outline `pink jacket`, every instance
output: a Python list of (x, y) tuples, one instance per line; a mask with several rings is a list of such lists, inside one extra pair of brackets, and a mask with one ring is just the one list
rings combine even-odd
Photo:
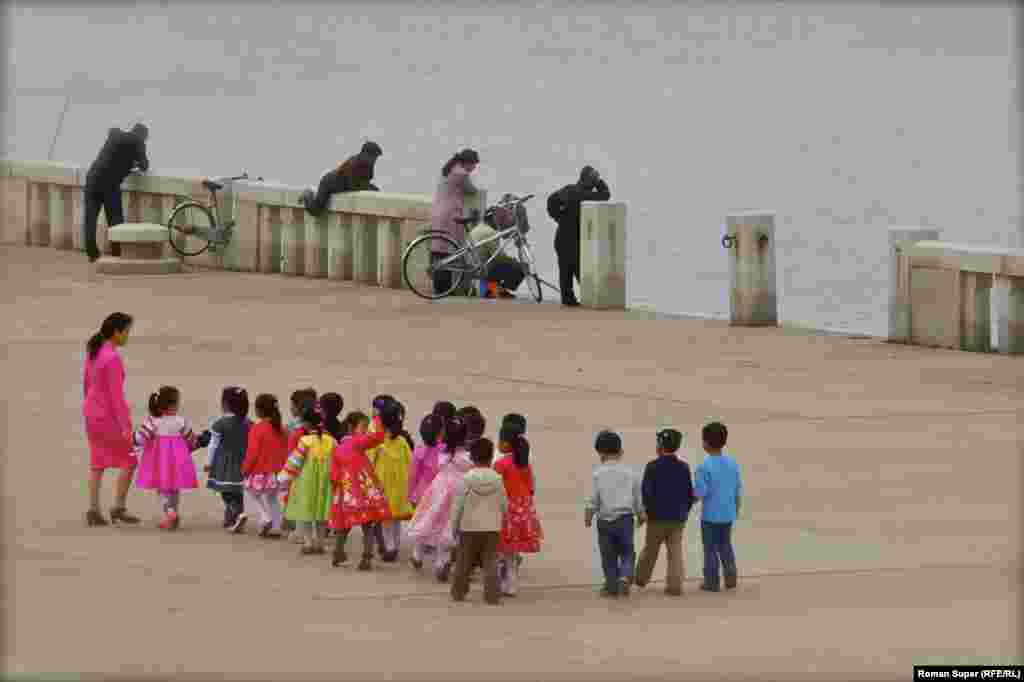
[(94, 359), (90, 359), (87, 354), (83, 369), (83, 389), (84, 397), (82, 409), (83, 416), (88, 420), (108, 424), (111, 429), (117, 428), (118, 434), (132, 434), (132, 426), (130, 410), (124, 395), (125, 370), (121, 357), (111, 342), (107, 341), (100, 349)]
[(408, 486), (408, 493), (409, 499), (415, 506), (435, 477), (440, 467), (440, 460), (443, 444), (439, 443), (433, 447), (423, 444), (417, 447), (413, 453)]
[[(465, 195), (476, 194), (478, 190), (470, 179), (470, 173), (462, 163), (456, 163), (447, 177), (441, 176), (434, 195), (432, 211), (432, 229), (446, 233), (460, 245), (465, 241), (465, 227), (454, 222), (455, 217), (464, 217)], [(435, 252), (450, 252), (448, 245), (435, 238), (433, 246)]]

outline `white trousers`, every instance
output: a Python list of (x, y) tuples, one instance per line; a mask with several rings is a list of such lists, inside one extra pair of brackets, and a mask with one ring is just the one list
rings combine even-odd
[(510, 553), (506, 554), (500, 554), (498, 558), (499, 588), (502, 593), (512, 595), (517, 593), (519, 581), (519, 565), (517, 553)]
[(276, 529), (280, 529), (282, 524), (282, 515), (279, 494), (277, 491), (255, 491), (246, 489), (245, 493), (247, 507), (256, 509), (259, 513), (261, 526), (270, 522), (272, 528)]

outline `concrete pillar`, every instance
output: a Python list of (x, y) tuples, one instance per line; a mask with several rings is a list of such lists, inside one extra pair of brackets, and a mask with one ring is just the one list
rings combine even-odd
[(295, 276), (305, 276), (305, 220), (302, 209), (288, 208), (282, 208), (281, 251), (283, 260), (281, 269), (281, 273)]
[(50, 245), (61, 250), (72, 250), (74, 246), (74, 234), (76, 223), (73, 198), (76, 188), (62, 185), (54, 185), (50, 187), (49, 202)]
[(991, 294), (993, 279), (991, 274), (965, 271), (960, 273), (960, 350), (986, 353), (991, 350)]
[(352, 224), (354, 261), (353, 280), (358, 283), (377, 284), (377, 249), (378, 245), (377, 232), (377, 222), (375, 218), (354, 213), (351, 218)]
[(423, 229), (429, 229), (429, 223), (425, 225), (420, 220), (412, 219), (401, 220), (400, 230), (399, 263), (398, 262), (399, 274), (399, 287), (405, 289), (409, 288), (402, 273), (403, 261), (406, 252), (411, 243), (417, 238)]
[(352, 219), (352, 214), (334, 213), (328, 213), (328, 279), (335, 281), (353, 281), (354, 263), (354, 247)]
[(0, 225), (1, 232), (0, 237), (0, 242), (7, 244), (27, 245), (29, 241), (28, 235), (29, 197), (29, 183), (27, 178), (13, 175), (7, 175), (1, 180), (5, 186), (3, 197), (3, 213)]
[(910, 343), (912, 326), (911, 315), (910, 283), (909, 260), (903, 256), (904, 247), (920, 241), (938, 241), (941, 230), (933, 228), (922, 228), (890, 226), (888, 230), (888, 237), (890, 284), (888, 323), (888, 341), (896, 343)]
[(400, 220), (394, 218), (382, 217), (378, 219), (378, 282), (380, 286), (390, 288), (402, 288), (401, 261), (402, 252), (401, 247), (401, 234), (402, 224)]
[(723, 238), (723, 245), (730, 249), (730, 324), (737, 326), (776, 326), (778, 322), (778, 303), (775, 267), (775, 237), (774, 232), (775, 212), (747, 210), (728, 214), (726, 220), (727, 236)]
[(996, 278), (996, 288), (998, 292), (994, 294), (997, 303), (995, 307), (996, 313), (997, 349), (1000, 353), (1015, 354), (1024, 354), (1024, 277), (1008, 276), (1002, 276)]
[(305, 273), (306, 277), (321, 278), (327, 277), (329, 266), (329, 245), (328, 226), (331, 213), (325, 213), (318, 217), (305, 211)]
[(586, 201), (581, 204), (580, 221), (580, 302), (582, 306), (597, 309), (626, 309), (626, 273), (627, 211), (625, 202), (606, 202)]
[(259, 211), (260, 223), (259, 229), (260, 237), (260, 247), (259, 272), (266, 274), (282, 272), (283, 258), (281, 232), (282, 234), (282, 209), (278, 206), (261, 206)]
[(50, 184), (44, 182), (34, 181), (29, 184), (29, 225), (27, 246), (49, 246), (51, 242), (50, 207)]

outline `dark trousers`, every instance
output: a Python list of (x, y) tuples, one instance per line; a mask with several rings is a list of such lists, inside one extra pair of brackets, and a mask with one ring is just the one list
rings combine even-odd
[(563, 303), (576, 301), (573, 285), (573, 281), (580, 282), (580, 249), (578, 233), (574, 234), (560, 227), (556, 231), (554, 246), (557, 255), (559, 271), (561, 296)]
[[(363, 543), (363, 558), (372, 558), (375, 541), (375, 535), (379, 525), (375, 523), (369, 523), (361, 526)], [(336, 543), (334, 553), (335, 558), (339, 560), (346, 556), (345, 549), (348, 537), (352, 529), (336, 530)]]
[(235, 519), (244, 511), (244, 498), (242, 490), (236, 491), (223, 491), (220, 493), (224, 504), (226, 513)]
[[(453, 273), (449, 270), (435, 270), (433, 274), (433, 283), (435, 292), (446, 292), (451, 288), (453, 279)], [(436, 262), (450, 255), (443, 252), (432, 252), (432, 259)]]
[(500, 538), (500, 532), (479, 531), (460, 533), (451, 592), (452, 599), (463, 600), (469, 592), (469, 574), (476, 563), (482, 564), (484, 575), (484, 599), (488, 604), (500, 604), (497, 564), (497, 549)]
[(515, 291), (521, 284), (525, 277), (522, 265), (517, 261), (500, 256), (489, 266), (488, 275), (489, 279), (496, 282), (505, 289), (511, 291)]
[(704, 550), (704, 584), (711, 588), (719, 588), (719, 564), (721, 564), (722, 572), (728, 578), (734, 578), (737, 574), (734, 550), (731, 541), (731, 535), (732, 523), (720, 523), (701, 521), (702, 538)]
[(609, 593), (618, 594), (623, 579), (627, 579), (633, 576), (635, 558), (634, 539), (634, 519), (632, 515), (623, 515), (612, 521), (598, 520), (597, 524), (599, 548), (601, 554), (602, 566), (605, 577), (605, 588)]
[[(95, 190), (87, 187), (84, 192), (83, 238), (86, 252), (91, 259), (99, 258), (100, 254), (97, 243), (97, 223), (100, 209), (104, 209), (108, 227), (124, 223), (124, 217), (121, 192), (119, 187), (109, 190), (105, 189)], [(120, 256), (120, 244), (111, 242), (111, 253), (115, 256)]]

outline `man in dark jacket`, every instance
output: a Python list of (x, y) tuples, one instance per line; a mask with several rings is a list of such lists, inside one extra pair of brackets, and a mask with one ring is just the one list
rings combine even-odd
[(547, 204), (548, 213), (557, 223), (554, 245), (557, 254), (560, 273), (560, 286), (563, 305), (574, 306), (580, 305), (574, 294), (573, 280), (580, 281), (579, 267), (580, 257), (580, 210), (582, 201), (606, 201), (610, 199), (610, 191), (608, 186), (593, 167), (585, 166), (581, 171), (578, 182), (564, 187), (550, 195)]
[(327, 207), (333, 194), (343, 192), (366, 191), (379, 191), (378, 187), (371, 182), (374, 176), (375, 163), (382, 154), (382, 149), (377, 143), (370, 141), (364, 144), (358, 154), (349, 158), (335, 169), (326, 173), (321, 179), (316, 194), (311, 189), (304, 192), (301, 198), (302, 203), (312, 215), (321, 215)]
[[(146, 152), (146, 142), (148, 138), (148, 128), (141, 123), (136, 125), (128, 132), (113, 127), (109, 130), (107, 139), (96, 159), (88, 170), (84, 190), (84, 214), (83, 225), (85, 246), (90, 262), (96, 261), (101, 256), (96, 242), (97, 224), (100, 208), (104, 210), (109, 227), (124, 223), (123, 207), (120, 187), (125, 178), (137, 167), (143, 172), (148, 170), (149, 164)], [(116, 256), (120, 255), (119, 243), (111, 243), (111, 252)]]

